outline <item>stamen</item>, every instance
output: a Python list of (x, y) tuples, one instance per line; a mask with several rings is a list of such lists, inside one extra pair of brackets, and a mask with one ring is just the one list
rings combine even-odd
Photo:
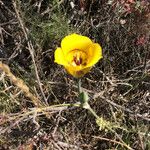
[(74, 61), (77, 66), (81, 65), (82, 63), (82, 58), (80, 57), (74, 57), (73, 61)]

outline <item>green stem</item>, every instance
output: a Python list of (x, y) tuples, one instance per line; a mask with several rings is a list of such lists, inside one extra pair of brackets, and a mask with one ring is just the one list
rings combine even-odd
[(78, 82), (78, 88), (79, 94), (82, 93), (81, 80), (79, 77)]
[[(100, 118), (99, 117), (96, 113), (90, 106), (88, 103), (89, 102), (82, 102), (81, 100), (81, 107), (86, 109), (90, 111), (91, 112), (93, 116), (95, 116), (96, 119)], [(81, 80), (79, 77), (78, 82), (78, 90), (80, 95), (82, 92), (84, 92), (82, 89), (81, 84)]]
[(87, 108), (93, 115), (96, 119), (99, 119), (99, 117), (96, 113), (90, 106), (90, 104), (88, 108)]

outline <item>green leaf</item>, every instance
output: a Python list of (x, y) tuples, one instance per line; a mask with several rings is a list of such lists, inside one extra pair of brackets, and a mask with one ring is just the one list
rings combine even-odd
[(81, 104), (86, 103), (88, 102), (89, 98), (88, 93), (84, 91), (79, 94), (79, 99), (81, 103)]

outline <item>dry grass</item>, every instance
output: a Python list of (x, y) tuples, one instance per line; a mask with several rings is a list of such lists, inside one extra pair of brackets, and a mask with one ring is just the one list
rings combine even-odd
[[(149, 125), (150, 119), (150, 62), (149, 39), (150, 21), (149, 9), (150, 5), (148, 1), (144, 0), (139, 1), (137, 0), (130, 1), (108, 0), (98, 1), (100, 0), (72, 1), (64, 0), (60, 1), (54, 0), (14, 0), (10, 1), (0, 0), (0, 145), (0, 149), (17, 149), (30, 150), (34, 149), (53, 150), (94, 150), (103, 150), (111, 149), (120, 150), (125, 149), (146, 150), (150, 149), (150, 129)], [(103, 51), (103, 58), (82, 80), (82, 87), (90, 94), (90, 104), (97, 114), (110, 128), (104, 128), (100, 130), (98, 124), (102, 124), (102, 122), (96, 122), (91, 113), (75, 104), (78, 100), (78, 96), (77, 81), (63, 70), (63, 68), (54, 63), (53, 57), (55, 48), (59, 45), (60, 41), (64, 36), (75, 32), (80, 33), (89, 37), (102, 45)]]

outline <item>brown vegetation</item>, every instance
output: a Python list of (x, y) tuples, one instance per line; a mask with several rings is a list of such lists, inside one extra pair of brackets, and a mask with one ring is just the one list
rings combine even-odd
[[(78, 0), (36, 0), (0, 0), (0, 149), (5, 150), (13, 149), (24, 150), (41, 149), (46, 150), (50, 149), (55, 150), (98, 150), (113, 149), (120, 150), (125, 149), (146, 150), (150, 149), (150, 129), (149, 125), (150, 119), (150, 59), (149, 41), (150, 19), (149, 11), (150, 5), (148, 0)], [(90, 104), (97, 114), (102, 120), (96, 123), (95, 118), (85, 109), (78, 107), (78, 92), (76, 79), (67, 74), (62, 67), (55, 64), (53, 56), (56, 48), (64, 36), (75, 32), (89, 37), (95, 41), (100, 43), (103, 49), (103, 59), (87, 74), (82, 79), (82, 87), (90, 94)], [(98, 129), (103, 120), (106, 126), (110, 123), (111, 129), (106, 128)]]

